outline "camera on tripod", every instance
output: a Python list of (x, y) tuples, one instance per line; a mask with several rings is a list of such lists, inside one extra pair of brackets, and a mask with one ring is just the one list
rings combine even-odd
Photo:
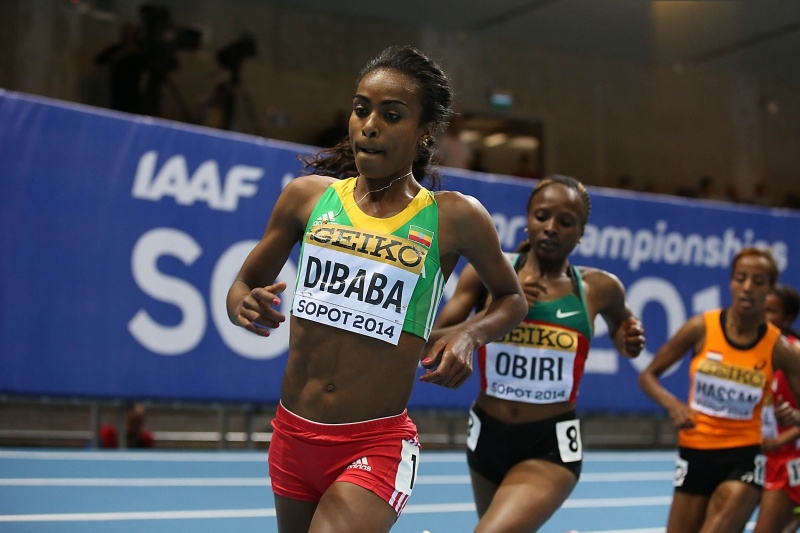
[(140, 51), (144, 58), (147, 81), (142, 93), (141, 104), (141, 113), (153, 116), (161, 116), (161, 98), (162, 86), (166, 85), (173, 92), (185, 118), (189, 116), (186, 106), (174, 83), (169, 78), (169, 74), (180, 66), (177, 56), (177, 50), (186, 50), (193, 51), (198, 49), (202, 40), (202, 32), (188, 27), (178, 27), (173, 23), (171, 11), (167, 7), (153, 3), (141, 5), (139, 10), (140, 22)]
[(238, 85), (241, 65), (244, 60), (248, 58), (253, 57), (257, 54), (256, 42), (253, 36), (244, 33), (240, 38), (220, 49), (217, 53), (216, 59), (219, 64), (231, 72), (231, 82)]
[(199, 48), (202, 40), (202, 32), (190, 27), (178, 27), (173, 23), (171, 11), (167, 7), (156, 4), (143, 4), (139, 11), (141, 28), (142, 46), (148, 57), (150, 70), (155, 74), (165, 76), (169, 71), (177, 69), (179, 65), (176, 55), (177, 50), (195, 51)]

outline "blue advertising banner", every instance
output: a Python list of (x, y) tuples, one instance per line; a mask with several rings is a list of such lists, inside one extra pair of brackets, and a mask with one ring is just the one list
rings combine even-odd
[[(225, 309), (225, 294), (245, 256), (258, 240), (282, 187), (302, 170), (296, 155), (312, 148), (222, 132), (0, 91), (0, 300), (0, 393), (136, 399), (276, 403), (288, 345), (288, 328), (281, 328), (266, 340), (229, 324)], [(661, 344), (693, 314), (729, 303), (728, 276), (731, 257), (744, 245), (770, 245), (780, 264), (783, 282), (800, 287), (800, 248), (790, 246), (800, 217), (789, 211), (700, 203), (668, 197), (592, 188), (592, 214), (582, 241), (572, 258), (574, 263), (608, 269), (626, 285), (630, 304), (647, 326), (647, 349), (637, 360), (627, 361), (614, 352), (604, 325), (599, 319), (578, 403), (580, 411), (661, 412), (639, 389), (635, 378)], [(505, 250), (512, 251), (523, 237), (526, 203), (533, 181), (446, 169), (443, 186), (478, 197), (493, 216)], [(467, 407), (477, 393), (477, 375), (456, 392), (419, 382), (412, 395), (412, 407)], [(686, 397), (686, 360), (665, 375), (664, 383), (680, 397)], [(296, 254), (279, 276), (292, 287), (296, 271)], [(287, 315), (292, 295), (283, 298), (283, 312)]]

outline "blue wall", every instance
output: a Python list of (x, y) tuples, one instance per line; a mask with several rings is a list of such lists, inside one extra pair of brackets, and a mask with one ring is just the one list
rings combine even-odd
[[(307, 147), (110, 112), (0, 91), (0, 393), (119, 398), (276, 402), (286, 356), (288, 327), (265, 340), (229, 324), (224, 303), (226, 292), (245, 256), (259, 238), (282, 186), (301, 170), (296, 155)], [(643, 318), (647, 329), (647, 351), (638, 359), (630, 362), (616, 355), (600, 320), (578, 404), (585, 411), (651, 412), (661, 410), (638, 389), (635, 377), (661, 345), (691, 314), (729, 303), (728, 270), (731, 258), (745, 244), (771, 245), (782, 269), (782, 281), (800, 287), (800, 247), (791, 245), (800, 217), (787, 211), (699, 203), (680, 199), (594, 189), (591, 220), (572, 261), (611, 270), (624, 282), (632, 309)], [(523, 237), (525, 208), (532, 181), (452, 170), (444, 174), (444, 187), (477, 196), (493, 215), (505, 249), (511, 251)], [(478, 380), (476, 375), (457, 392), (419, 383), (412, 396), (412, 407), (467, 407), (474, 397)], [(665, 377), (665, 384), (680, 396), (686, 396), (686, 360)], [(280, 276), (293, 285), (296, 255)], [(283, 299), (287, 315), (290, 294)]]

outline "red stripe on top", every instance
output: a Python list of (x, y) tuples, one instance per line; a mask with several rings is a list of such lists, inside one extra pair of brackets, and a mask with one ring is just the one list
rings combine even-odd
[(412, 234), (410, 234), (408, 238), (412, 241), (421, 244), (425, 245), (426, 247), (430, 247), (432, 241), (429, 239)]

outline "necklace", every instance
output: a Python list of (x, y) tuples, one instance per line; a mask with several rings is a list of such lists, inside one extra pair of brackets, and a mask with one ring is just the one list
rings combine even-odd
[[(412, 171), (409, 171), (408, 173), (402, 176), (393, 179), (390, 183), (383, 187), (374, 191), (368, 191), (359, 199), (355, 203), (356, 206), (360, 204), (360, 202), (364, 200), (369, 194), (374, 193), (380, 192), (387, 189), (392, 186), (394, 182), (412, 175)], [(355, 186), (354, 189), (355, 192)]]
[[(373, 193), (377, 193), (387, 189), (393, 185), (397, 181), (412, 175), (413, 171), (409, 171), (409, 172), (390, 181), (390, 183), (383, 187), (373, 191), (367, 191), (362, 197), (355, 201), (355, 204), (351, 208), (359, 205), (369, 194)], [(334, 219), (340, 215), (345, 208), (344, 203), (343, 202), (338, 212), (334, 215)], [(355, 193), (355, 186), (354, 191)]]

